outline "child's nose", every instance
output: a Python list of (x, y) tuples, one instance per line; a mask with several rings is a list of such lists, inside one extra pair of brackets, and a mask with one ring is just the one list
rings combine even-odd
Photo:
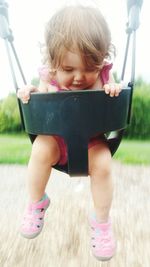
[(84, 80), (84, 73), (81, 72), (77, 72), (74, 78), (74, 80), (79, 82)]

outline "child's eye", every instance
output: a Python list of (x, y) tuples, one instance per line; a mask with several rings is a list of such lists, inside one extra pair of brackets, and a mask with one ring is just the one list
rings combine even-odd
[(74, 70), (71, 68), (63, 68), (63, 71), (68, 72), (72, 72)]

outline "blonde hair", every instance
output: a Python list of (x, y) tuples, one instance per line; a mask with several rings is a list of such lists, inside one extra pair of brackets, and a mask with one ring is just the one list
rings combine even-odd
[(61, 65), (66, 52), (68, 51), (75, 52), (77, 49), (81, 55), (83, 60), (86, 65), (91, 67), (100, 68), (103, 63), (104, 59), (111, 59), (111, 53), (115, 55), (115, 49), (111, 42), (111, 35), (106, 21), (100, 11), (95, 8), (91, 7), (75, 6), (68, 6), (58, 11), (47, 23), (45, 34), (46, 48), (46, 56), (45, 61), (50, 64), (54, 69)]

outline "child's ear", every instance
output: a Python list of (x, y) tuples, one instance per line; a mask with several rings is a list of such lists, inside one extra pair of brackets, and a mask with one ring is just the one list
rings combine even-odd
[(51, 68), (49, 71), (49, 72), (51, 79), (54, 79), (56, 75), (56, 69)]
[(100, 66), (100, 70), (101, 69), (106, 65), (106, 60), (103, 60), (103, 61)]

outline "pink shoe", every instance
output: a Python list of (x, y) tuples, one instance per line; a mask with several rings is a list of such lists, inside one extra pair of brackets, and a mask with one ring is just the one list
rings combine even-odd
[(39, 235), (43, 227), (44, 223), (44, 218), (45, 212), (48, 207), (50, 203), (50, 201), (47, 195), (45, 194), (42, 199), (38, 202), (34, 203), (30, 203), (26, 209), (20, 231), (22, 236), (23, 236), (30, 239), (34, 238), (38, 235)]
[(90, 225), (92, 230), (91, 237), (91, 247), (93, 255), (99, 260), (103, 261), (107, 261), (111, 259), (115, 253), (116, 249), (116, 242), (113, 235), (112, 226), (110, 220), (106, 223), (101, 224), (101, 223), (96, 222), (96, 221), (93, 217), (90, 221)]

